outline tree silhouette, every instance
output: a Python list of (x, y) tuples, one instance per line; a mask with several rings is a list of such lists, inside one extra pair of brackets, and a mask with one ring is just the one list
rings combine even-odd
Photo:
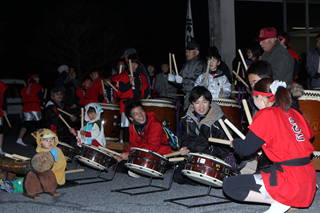
[(115, 62), (119, 58), (126, 48), (132, 45), (130, 34), (125, 25), (124, 19), (117, 13), (94, 2), (86, 1), (68, 1), (63, 3), (56, 8), (44, 19), (43, 23), (39, 28), (34, 37), (34, 41), (31, 46), (31, 56), (38, 60), (44, 69), (56, 72), (58, 65), (65, 64), (70, 67), (74, 67), (79, 79), (83, 79), (92, 69), (99, 67), (107, 66)]

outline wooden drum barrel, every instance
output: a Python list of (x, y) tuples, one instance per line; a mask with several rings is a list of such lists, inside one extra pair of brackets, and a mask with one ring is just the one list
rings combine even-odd
[(237, 128), (237, 129), (241, 130), (241, 105), (240, 107), (236, 100), (228, 99), (222, 99), (214, 98), (213, 101), (219, 105), (223, 112), (225, 117), (233, 123)]
[(121, 124), (120, 107), (121, 106), (113, 104), (109, 104), (99, 103), (103, 112), (100, 117), (104, 130), (105, 137), (107, 141), (117, 141), (119, 138), (119, 134), (121, 129), (120, 122)]

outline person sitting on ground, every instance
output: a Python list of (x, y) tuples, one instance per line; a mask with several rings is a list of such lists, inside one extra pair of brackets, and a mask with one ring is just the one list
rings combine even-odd
[[(37, 153), (42, 152), (48, 152), (53, 156), (54, 160), (53, 166), (51, 169), (55, 175), (56, 179), (58, 185), (64, 185), (65, 183), (65, 172), (66, 166), (67, 164), (63, 153), (59, 147), (57, 147), (59, 140), (56, 134), (50, 130), (48, 129), (40, 129), (40, 130), (33, 133), (32, 132), (32, 136), (36, 139), (37, 145), (36, 151)], [(14, 181), (7, 181), (0, 179), (0, 191), (5, 191), (11, 193), (18, 193), (23, 192), (23, 182), (24, 178), (21, 178)]]
[(85, 109), (85, 118), (84, 118), (86, 122), (84, 124), (83, 130), (78, 130), (78, 131), (73, 128), (72, 127), (69, 131), (77, 137), (77, 144), (80, 148), (82, 143), (83, 144), (87, 144), (98, 147), (100, 146), (105, 147), (106, 143), (103, 126), (100, 119), (100, 116), (103, 111), (100, 105), (96, 103), (91, 103), (87, 105), (86, 105), (84, 109)]
[(211, 92), (212, 98), (229, 98), (231, 95), (231, 85), (228, 79), (223, 73), (222, 71), (218, 69), (219, 63), (220, 65), (221, 58), (220, 54), (218, 52), (214, 51), (215, 52), (210, 52), (207, 57), (207, 61), (210, 60), (210, 64), (209, 71), (206, 83), (206, 73), (201, 74), (196, 80), (194, 86), (203, 86), (209, 90)]
[(143, 106), (139, 100), (130, 100), (126, 105), (125, 109), (126, 115), (129, 119), (131, 123), (129, 129), (130, 137), (130, 146), (126, 149), (122, 151), (121, 155), (115, 158), (120, 162), (118, 165), (118, 171), (120, 172), (127, 173), (128, 169), (124, 165), (125, 161), (128, 160), (128, 155), (129, 157), (131, 147), (135, 147), (149, 150), (153, 152), (157, 153), (161, 155), (167, 154), (172, 152), (171, 148), (168, 142), (167, 136), (163, 129), (161, 121), (157, 118), (154, 112), (146, 113)]
[[(214, 102), (212, 102), (212, 94), (205, 87), (199, 86), (191, 90), (189, 100), (190, 104), (186, 115), (181, 118), (182, 128), (181, 147), (180, 151), (184, 151), (183, 155), (185, 155), (189, 152), (196, 152), (211, 155), (221, 159), (233, 167), (236, 167), (236, 160), (229, 146), (212, 143), (208, 141), (209, 137), (223, 139), (228, 139), (218, 120), (220, 119), (225, 119), (224, 114), (219, 106)], [(181, 161), (179, 167), (175, 170), (174, 179), (178, 184), (190, 184), (195, 185), (196, 183), (192, 180), (182, 175), (182, 171), (184, 168), (185, 163)]]
[(315, 169), (310, 159), (310, 155), (315, 151), (309, 140), (314, 137), (314, 131), (302, 115), (291, 107), (291, 98), (290, 93), (286, 88), (285, 82), (274, 81), (272, 78), (264, 78), (255, 84), (253, 91), (254, 103), (260, 109), (253, 120), (253, 122), (249, 127), (250, 131), (244, 140), (238, 138), (233, 140), (230, 146), (241, 156), (247, 156), (257, 151), (257, 149), (262, 148), (270, 160), (275, 163), (269, 169), (264, 171), (259, 174), (249, 174), (229, 177), (224, 180), (223, 185), (223, 190), (226, 195), (231, 198), (238, 201), (265, 203), (271, 205), (267, 212), (286, 212), (292, 206), (306, 208), (310, 206), (315, 196), (317, 179)]

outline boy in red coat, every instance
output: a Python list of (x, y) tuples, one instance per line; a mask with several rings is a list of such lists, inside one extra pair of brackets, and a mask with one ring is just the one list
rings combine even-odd
[(90, 86), (88, 88), (85, 94), (85, 104), (83, 105), (86, 105), (92, 102), (98, 103), (98, 95), (102, 85), (101, 84), (101, 78), (98, 72), (99, 71), (94, 71), (92, 72), (91, 72), (90, 76), (92, 80), (92, 82)]
[(82, 107), (85, 106), (85, 95), (88, 88), (91, 84), (92, 83), (91, 79), (86, 79), (83, 83), (81, 88), (77, 89), (76, 92), (77, 96), (79, 97), (79, 101)]

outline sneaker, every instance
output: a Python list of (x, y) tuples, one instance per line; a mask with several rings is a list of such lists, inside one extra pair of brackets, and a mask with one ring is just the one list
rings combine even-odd
[(129, 176), (135, 178), (140, 178), (141, 176), (136, 173), (133, 172), (129, 170), (128, 173)]
[(292, 206), (288, 206), (280, 203), (276, 201), (274, 201), (271, 205), (269, 209), (266, 211), (264, 212), (267, 213), (284, 213)]
[(3, 152), (0, 148), (0, 155), (5, 155), (7, 153)]
[(29, 146), (26, 144), (21, 140), (22, 141), (17, 141), (16, 143), (22, 146)]
[(1, 179), (0, 180), (0, 185), (1, 189), (3, 189), (8, 192), (11, 193), (13, 193), (14, 189), (14, 187), (11, 181), (5, 181)]

